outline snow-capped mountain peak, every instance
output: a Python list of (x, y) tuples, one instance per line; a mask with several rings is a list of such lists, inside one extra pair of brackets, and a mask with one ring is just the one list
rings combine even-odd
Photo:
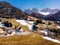
[(29, 14), (35, 13), (39, 13), (46, 16), (51, 14), (55, 14), (59, 11), (60, 11), (59, 9), (53, 9), (47, 8), (40, 10), (36, 8), (29, 8), (23, 11)]
[(26, 9), (23, 11), (29, 14), (31, 14), (35, 12), (36, 14), (38, 11), (38, 9), (36, 8), (30, 8)]

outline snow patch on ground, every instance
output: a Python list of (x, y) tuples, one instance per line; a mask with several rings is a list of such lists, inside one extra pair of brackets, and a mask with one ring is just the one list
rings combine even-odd
[(27, 25), (26, 21), (24, 20), (15, 20), (18, 22), (23, 25)]
[(34, 22), (30, 21), (27, 22), (32, 23), (31, 25), (26, 22), (26, 20), (15, 20), (18, 22), (23, 25), (28, 26), (28, 27), (31, 31), (33, 24), (33, 23)]
[(24, 32), (16, 32), (16, 35), (27, 35), (32, 34), (30, 32), (26, 31)]
[(39, 31), (45, 34), (46, 35), (48, 35), (47, 31), (43, 30), (45, 31)]
[[(60, 43), (60, 41), (56, 39), (53, 39), (49, 37), (43, 36), (44, 39), (52, 41), (58, 43)], [(46, 35), (48, 35), (48, 32), (43, 30), (44, 31), (39, 31), (45, 34)]]
[(42, 37), (45, 39), (58, 43), (60, 43), (60, 41), (55, 39), (53, 39), (49, 37)]
[(57, 28), (60, 28), (60, 26), (57, 26)]
[(13, 31), (12, 34), (7, 34), (7, 36), (11, 36), (15, 35), (15, 31)]
[(5, 27), (4, 24), (3, 25), (1, 21), (0, 23), (0, 27)]

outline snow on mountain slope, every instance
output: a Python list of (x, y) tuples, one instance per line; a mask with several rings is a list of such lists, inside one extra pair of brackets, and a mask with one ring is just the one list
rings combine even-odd
[(39, 12), (44, 15), (49, 15), (51, 13), (47, 12)]
[(46, 16), (50, 14), (49, 12), (37, 12), (39, 13)]

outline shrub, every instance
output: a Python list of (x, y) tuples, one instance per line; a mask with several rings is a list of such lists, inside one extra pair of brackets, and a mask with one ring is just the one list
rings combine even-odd
[(11, 23), (7, 21), (6, 21), (2, 24), (4, 24), (4, 26), (8, 27), (12, 27), (12, 23)]

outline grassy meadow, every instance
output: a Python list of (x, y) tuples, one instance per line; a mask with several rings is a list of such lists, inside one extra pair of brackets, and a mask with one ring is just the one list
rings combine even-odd
[(32, 35), (22, 36), (17, 36), (5, 37), (0, 37), (0, 44), (3, 45), (60, 45), (60, 44), (55, 43), (44, 39), (39, 36), (41, 35), (35, 34), (30, 34)]
[[(19, 36), (15, 36), (17, 35), (6, 37), (0, 37), (0, 45), (60, 45), (60, 44), (55, 43), (44, 39), (38, 34), (32, 33), (30, 35), (22, 36), (23, 35)], [(22, 25), (16, 22), (16, 19), (2, 19), (2, 21), (8, 21), (12, 23), (14, 25), (18, 27), (19, 26), (20, 26), (25, 30), (29, 30), (27, 26)]]

